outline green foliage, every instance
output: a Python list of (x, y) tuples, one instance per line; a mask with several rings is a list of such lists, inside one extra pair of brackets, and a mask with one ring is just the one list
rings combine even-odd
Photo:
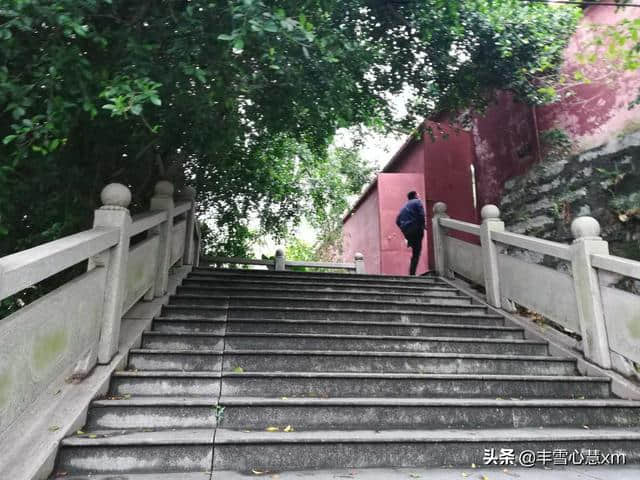
[[(577, 59), (584, 64), (593, 64), (606, 58), (615, 71), (637, 71), (640, 67), (640, 18), (634, 19), (624, 19), (613, 25), (606, 25), (595, 24), (591, 26), (595, 38), (577, 55)], [(640, 95), (628, 106), (631, 108), (640, 103)], [(621, 0), (620, 3), (624, 3), (628, 0)]]
[[(347, 151), (327, 150), (338, 128), (362, 124), (382, 129), (413, 128), (418, 120), (441, 111), (484, 107), (495, 88), (512, 89), (519, 97), (535, 102), (543, 100), (541, 76), (555, 69), (580, 10), (509, 0), (409, 0), (405, 1), (359, 0), (192, 0), (187, 2), (139, 0), (1, 0), (0, 17), (0, 255), (19, 250), (89, 227), (101, 187), (114, 180), (132, 187), (134, 212), (143, 208), (158, 178), (168, 177), (179, 186), (187, 182), (198, 189), (202, 215), (218, 225), (208, 234), (209, 250), (232, 255), (243, 254), (252, 238), (249, 217), (260, 218), (260, 230), (281, 236), (307, 212), (316, 226), (329, 231), (348, 194), (356, 192), (370, 176), (362, 161)], [(416, 92), (405, 119), (393, 120), (388, 98), (408, 88)]]
[(288, 260), (303, 261), (319, 261), (316, 255), (314, 247), (298, 237), (293, 237), (286, 240), (286, 257)]
[(564, 129), (554, 128), (541, 132), (540, 133), (539, 138), (542, 151), (542, 155), (545, 161), (557, 161), (568, 157), (570, 154), (573, 147), (573, 143), (570, 136)]

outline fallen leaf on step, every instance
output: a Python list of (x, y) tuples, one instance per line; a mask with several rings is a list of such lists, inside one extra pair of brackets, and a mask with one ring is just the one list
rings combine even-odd
[(590, 428), (588, 425), (584, 425), (583, 428), (586, 429), (590, 429)]
[(262, 475), (266, 472), (264, 471), (263, 471), (256, 469), (252, 469), (251, 472), (255, 475)]
[(489, 476), (488, 478), (486, 475), (482, 475), (482, 480), (489, 480)]
[(85, 433), (85, 432), (81, 430), (77, 430), (76, 434), (79, 435), (84, 435)]
[(471, 468), (475, 469), (476, 468), (476, 464), (474, 463), (472, 463), (471, 466)]
[(95, 434), (91, 434), (87, 436), (92, 439), (98, 438), (97, 437), (97, 435)]
[(275, 426), (270, 426), (265, 429), (265, 430), (269, 432), (274, 432), (279, 431), (279, 427)]
[(280, 400), (288, 400), (288, 397), (284, 396), (280, 398), (282, 399)]
[(410, 473), (409, 476), (411, 478), (421, 478), (421, 475), (414, 473)]
[(60, 429), (60, 427), (55, 425), (51, 426), (47, 429), (51, 432), (54, 432)]
[(468, 476), (469, 475), (465, 472), (462, 472), (462, 476), (463, 478), (467, 478)]
[(234, 373), (244, 373), (245, 370), (242, 367), (238, 366), (237, 368), (236, 366), (233, 370)]
[(293, 432), (294, 430), (294, 429), (291, 425), (287, 425), (284, 429), (283, 431), (286, 432)]

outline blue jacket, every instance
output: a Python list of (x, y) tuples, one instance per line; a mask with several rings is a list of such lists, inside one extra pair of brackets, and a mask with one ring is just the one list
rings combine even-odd
[(413, 229), (423, 230), (425, 226), (425, 213), (421, 200), (416, 198), (408, 201), (400, 211), (396, 219), (397, 226), (404, 232)]

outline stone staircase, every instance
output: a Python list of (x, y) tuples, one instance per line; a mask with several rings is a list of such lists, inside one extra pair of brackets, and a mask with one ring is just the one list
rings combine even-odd
[(193, 473), (170, 478), (208, 478), (210, 470), (252, 472), (344, 467), (429, 466), (482, 464), (485, 449), (552, 450), (597, 449), (604, 453), (625, 451), (627, 464), (640, 461), (640, 403), (612, 398), (608, 378), (579, 376), (574, 358), (550, 357), (547, 344), (524, 339), (524, 330), (507, 325), (505, 320), (437, 277), (384, 277), (367, 275), (226, 270), (197, 268), (189, 275), (143, 337), (141, 348), (130, 351), (127, 370), (114, 373), (108, 395), (91, 403), (84, 431), (62, 441), (55, 471), (66, 478), (98, 478), (102, 475), (147, 473)]

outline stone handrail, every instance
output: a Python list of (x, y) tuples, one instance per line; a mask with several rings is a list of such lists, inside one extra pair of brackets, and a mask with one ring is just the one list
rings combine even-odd
[(356, 253), (354, 257), (354, 263), (342, 263), (320, 262), (286, 260), (283, 249), (278, 249), (274, 259), (261, 260), (257, 259), (236, 258), (230, 257), (206, 257), (203, 259), (212, 264), (258, 265), (272, 267), (277, 271), (284, 271), (288, 267), (302, 267), (332, 269), (341, 269), (353, 272), (359, 274), (365, 274), (364, 262), (364, 258), (362, 254)]
[[(570, 226), (575, 239), (570, 245), (504, 231), (499, 209), (493, 205), (487, 205), (481, 210), (482, 223), (471, 228), (468, 223), (449, 219), (446, 213), (446, 205), (440, 202), (434, 205), (433, 228), (434, 252), (436, 269), (439, 274), (451, 278), (456, 274), (484, 286), (488, 303), (494, 307), (514, 311), (516, 303), (542, 314), (556, 323), (581, 335), (584, 354), (586, 358), (604, 368), (611, 368), (625, 375), (637, 376), (632, 362), (640, 363), (640, 296), (616, 287), (621, 276), (640, 281), (640, 262), (610, 255), (607, 242), (600, 237), (600, 226), (593, 217), (577, 217)], [(569, 264), (565, 272), (528, 261), (503, 250), (506, 245), (548, 256)], [(480, 246), (448, 236), (450, 229), (477, 234), (480, 238)]]
[[(82, 380), (96, 364), (108, 364), (118, 351), (122, 315), (141, 299), (151, 300), (166, 293), (170, 267), (198, 264), (200, 235), (195, 218), (195, 192), (187, 187), (176, 207), (173, 200), (174, 186), (166, 181), (159, 181), (155, 188), (150, 211), (131, 217), (128, 209), (131, 199), (130, 189), (120, 184), (109, 184), (101, 192), (102, 207), (94, 212), (94, 228), (20, 252), (0, 258), (0, 301), (82, 262), (87, 262), (87, 271), (18, 310), (0, 321), (0, 375), (3, 401), (0, 405), (0, 434), (52, 383), (62, 376)], [(134, 236), (137, 243), (129, 245)]]
[(61, 271), (112, 247), (118, 243), (118, 229), (95, 228), (10, 255), (0, 258), (0, 301)]

